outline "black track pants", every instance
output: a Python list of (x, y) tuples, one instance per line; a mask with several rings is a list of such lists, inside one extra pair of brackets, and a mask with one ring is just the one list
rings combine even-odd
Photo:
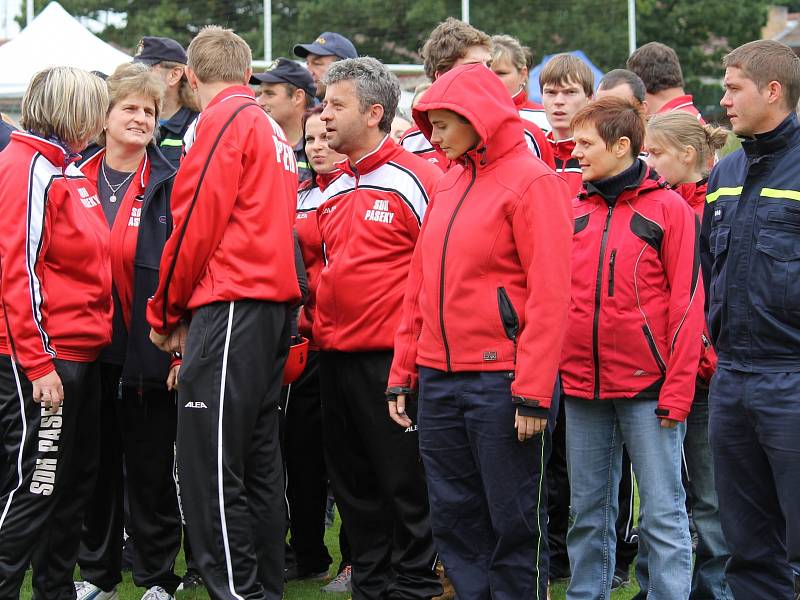
[(196, 310), (190, 326), (179, 384), (177, 453), (182, 505), (195, 562), (213, 599), (279, 600), (282, 596), (285, 530), (284, 479), (279, 441), (278, 410), (283, 368), (288, 350), (289, 321), (287, 305), (258, 301), (237, 301), (208, 305)]

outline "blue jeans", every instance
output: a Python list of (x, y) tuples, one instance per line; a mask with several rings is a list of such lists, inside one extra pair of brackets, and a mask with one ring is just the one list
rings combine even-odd
[(719, 368), (711, 383), (709, 429), (722, 526), (731, 555), (726, 570), (727, 580), (737, 600), (789, 600), (794, 598), (794, 573), (800, 572), (800, 424), (800, 373), (746, 373)]
[(681, 454), (685, 425), (680, 423), (675, 429), (661, 428), (655, 413), (657, 400), (624, 400), (592, 401), (566, 398), (568, 468), (570, 475), (573, 520), (567, 539), (572, 575), (567, 592), (567, 600), (608, 600), (614, 571), (616, 539), (615, 524), (618, 512), (618, 487), (621, 475), (622, 442), (627, 448), (639, 487), (641, 518), (638, 538), (647, 544), (649, 573), (653, 574), (647, 590), (649, 600), (685, 600), (689, 598), (691, 583), (691, 543), (685, 506), (685, 494), (681, 479)]
[[(433, 536), (448, 575), (459, 597), (465, 600), (545, 600), (548, 578), (547, 507), (545, 472), (551, 433), (550, 429), (523, 442), (518, 441), (514, 423), (515, 408), (511, 400), (510, 379), (505, 372), (483, 372), (449, 373), (421, 367), (418, 413), (419, 443), (428, 487)], [(557, 403), (550, 415), (557, 414)]]

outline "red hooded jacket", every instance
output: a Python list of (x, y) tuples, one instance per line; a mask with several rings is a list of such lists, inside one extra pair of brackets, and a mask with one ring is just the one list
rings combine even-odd
[(352, 165), (346, 160), (336, 164), (344, 172), (324, 190), (326, 200), (317, 208), (317, 218), (323, 247), (325, 264), (318, 278), (312, 337), (320, 349), (353, 352), (391, 349), (398, 322), (410, 262), (433, 187), (442, 173), (429, 162), (404, 150), (386, 135), (377, 148)]
[(591, 185), (573, 203), (575, 222), (573, 244), (572, 296), (569, 321), (561, 366), (564, 395), (591, 400), (618, 399), (658, 399), (658, 415), (680, 421), (685, 419), (691, 407), (700, 355), (700, 341), (704, 322), (703, 304), (704, 294), (700, 279), (697, 219), (684, 200), (639, 161), (641, 172), (639, 183), (625, 189), (611, 206)]
[(549, 132), (551, 128), (544, 109), (543, 105), (532, 101), (528, 98), (526, 89), (522, 88), (517, 93), (512, 96), (514, 103), (523, 119), (532, 122), (542, 130), (545, 134)]
[(324, 200), (324, 193), (329, 184), (343, 173), (338, 170), (331, 173), (314, 175), (316, 185), (312, 187), (310, 179), (302, 182), (298, 191), (295, 231), (298, 239), (308, 280), (308, 296), (301, 312), (298, 325), (300, 333), (310, 341), (310, 349), (319, 349), (313, 342), (312, 330), (316, 301), (316, 290), (320, 273), (323, 266), (323, 259), (322, 242), (317, 221), (317, 208)]
[(80, 156), (68, 154), (58, 145), (24, 132), (13, 132), (10, 144), (0, 154), (0, 261), (2, 268), (0, 280), (0, 354), (13, 356), (30, 381), (54, 371), (53, 358), (90, 363), (111, 340), (113, 305), (108, 226), (94, 185), (84, 177), (73, 163)]
[(164, 248), (160, 265), (159, 287), (148, 305), (147, 318), (154, 330), (162, 334), (168, 334), (188, 312), (213, 302), (249, 299), (277, 302), (292, 302), (300, 298), (294, 263), (294, 243), (292, 229), (296, 210), (297, 168), (294, 152), (280, 127), (258, 106), (249, 87), (234, 85), (220, 92), (201, 113), (197, 123), (194, 142), (184, 158), (175, 180), (171, 200), (174, 229)]
[(445, 371), (515, 371), (512, 393), (516, 402), (541, 413), (551, 405), (568, 309), (571, 236), (570, 200), (566, 182), (529, 153), (520, 134), (524, 126), (500, 79), (482, 65), (464, 65), (450, 71), (434, 82), (414, 111), (414, 119), (427, 137), (432, 133), (426, 110), (449, 109), (467, 118), (482, 139), (477, 148), (469, 152), (439, 182), (414, 255), (403, 308), (403, 318), (395, 340), (395, 355), (389, 382), (390, 392), (399, 393), (417, 388), (417, 364)]

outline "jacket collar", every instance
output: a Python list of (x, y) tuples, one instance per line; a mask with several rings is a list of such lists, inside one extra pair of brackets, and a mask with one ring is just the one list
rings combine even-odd
[(341, 170), (336, 169), (328, 173), (322, 174), (315, 174), (315, 179), (317, 186), (322, 192), (334, 181), (342, 174)]
[(80, 154), (72, 152), (63, 144), (55, 140), (48, 140), (30, 132), (16, 131), (11, 132), (11, 139), (25, 144), (33, 148), (40, 153), (50, 162), (54, 165), (64, 168), (81, 159)]
[(752, 138), (747, 138), (742, 140), (742, 147), (747, 157), (751, 159), (766, 155), (777, 153), (800, 140), (800, 124), (796, 113), (792, 112), (780, 125), (773, 130), (763, 134), (759, 134)]
[(206, 107), (206, 110), (220, 103), (236, 97), (249, 99), (255, 101), (255, 96), (253, 91), (248, 86), (242, 85), (232, 85), (226, 88), (217, 94)]
[(678, 193), (685, 199), (690, 206), (695, 207), (700, 205), (705, 202), (707, 187), (707, 177), (697, 182), (681, 184), (673, 188)]
[(375, 170), (396, 156), (402, 150), (387, 133), (375, 149), (374, 149), (353, 164), (347, 159), (340, 161), (334, 165), (343, 172), (354, 177), (364, 175)]
[(181, 107), (172, 117), (160, 124), (160, 127), (167, 130), (176, 135), (181, 135), (185, 132), (192, 120), (196, 117), (197, 113), (186, 107)]
[[(624, 200), (629, 200), (644, 193), (657, 189), (666, 188), (667, 184), (655, 171), (649, 168), (643, 160), (637, 158), (627, 170), (613, 177), (596, 182), (585, 182), (584, 188), (578, 195), (579, 200), (597, 199), (611, 205)], [(614, 188), (614, 183), (619, 183), (614, 197), (609, 196), (606, 190)]]
[(547, 141), (552, 145), (555, 156), (563, 161), (572, 158), (572, 152), (575, 146), (575, 142), (573, 137), (560, 140), (555, 140), (553, 132), (551, 131), (546, 134)]
[(661, 113), (669, 112), (677, 110), (685, 110), (689, 109), (690, 112), (694, 112), (691, 109), (697, 110), (693, 103), (693, 96), (686, 94), (672, 99), (665, 103), (658, 112)]

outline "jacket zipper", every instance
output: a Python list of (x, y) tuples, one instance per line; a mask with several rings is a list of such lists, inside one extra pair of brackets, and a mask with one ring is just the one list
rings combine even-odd
[(604, 258), (611, 218), (613, 213), (614, 205), (610, 205), (608, 211), (604, 226), (602, 233), (595, 292), (595, 303), (593, 325), (593, 354), (595, 371), (594, 374), (594, 398), (599, 400), (600, 394), (600, 370), (599, 365), (600, 361), (599, 352), (599, 323), (601, 296), (603, 265)]
[(666, 366), (660, 356), (656, 345), (651, 332), (646, 324), (642, 326), (645, 336), (649, 347), (656, 363), (662, 375), (665, 375), (666, 371)]
[(617, 249), (613, 249), (611, 253), (609, 263), (609, 270), (608, 293), (609, 298), (614, 296), (614, 278), (615, 260)]
[(471, 167), (471, 178), (469, 183), (452, 214), (446, 231), (443, 244), (440, 275), (439, 304), (439, 319), (446, 359), (447, 371), (452, 372), (450, 350), (445, 329), (444, 316), (445, 271), (445, 267), (447, 248), (449, 238), (453, 224), (459, 210), (472, 187), (476, 179), (476, 167), (471, 158), (466, 157)]

